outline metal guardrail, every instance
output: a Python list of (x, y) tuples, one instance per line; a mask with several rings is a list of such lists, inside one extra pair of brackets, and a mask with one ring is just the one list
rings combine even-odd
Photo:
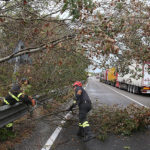
[[(26, 114), (28, 112), (30, 112), (31, 113), (37, 106), (38, 103), (38, 106), (46, 104), (45, 101), (50, 102), (48, 101), (52, 101), (52, 99), (45, 98), (45, 99), (38, 101), (37, 102), (36, 106), (31, 108), (32, 107), (30, 107), (23, 103), (17, 103), (14, 105), (8, 105), (0, 106), (0, 128), (1, 128), (8, 124), (9, 123), (14, 121), (20, 118)], [(38, 95), (37, 95), (33, 98), (38, 99), (42, 96)], [(3, 99), (1, 96), (0, 99)]]
[[(17, 103), (14, 105), (8, 105), (0, 106), (0, 128), (8, 124), (9, 123), (14, 121), (25, 115), (28, 111), (30, 112), (35, 109), (33, 107), (32, 109), (25, 104), (23, 103)], [(62, 91), (59, 89), (53, 90), (49, 92), (50, 95), (50, 92), (52, 96), (54, 94), (58, 95), (61, 95), (67, 93), (69, 87), (65, 87)], [(45, 101), (50, 101), (54, 100), (52, 98), (50, 99), (46, 98), (44, 99), (36, 102), (40, 105), (44, 105), (45, 103)], [(38, 99), (42, 97), (43, 96), (37, 95), (36, 94), (35, 99)], [(0, 97), (1, 100), (3, 98), (1, 97)]]
[(18, 119), (24, 115), (28, 112), (28, 106), (25, 104), (21, 103), (17, 103), (17, 104), (11, 106), (9, 105), (5, 105), (0, 107), (0, 128), (8, 124), (9, 123), (14, 121)]
[[(0, 106), (0, 128), (1, 128), (8, 124), (9, 123), (14, 121), (20, 118), (26, 114), (27, 112), (31, 112), (30, 113), (35, 109), (37, 108), (37, 103), (38, 105), (38, 106), (46, 104), (45, 101), (47, 101), (48, 102), (54, 100), (52, 99), (45, 98), (45, 99), (38, 101), (37, 102), (36, 106), (32, 107), (25, 105), (27, 104), (21, 103), (17, 103), (14, 105), (8, 105)], [(39, 95), (36, 95), (35, 98), (38, 99), (42, 96)], [(2, 97), (1, 98), (2, 100)]]

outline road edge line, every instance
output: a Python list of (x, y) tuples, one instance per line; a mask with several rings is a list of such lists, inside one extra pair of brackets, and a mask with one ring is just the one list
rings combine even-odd
[(127, 96), (121, 93), (120, 93), (112, 88), (108, 86), (106, 86), (104, 83), (103, 85), (105, 86), (109, 88), (115, 92), (123, 96), (136, 103), (146, 108), (150, 108), (145, 105)]
[[(58, 126), (50, 137), (47, 141), (45, 145), (43, 146), (41, 150), (50, 150), (52, 146), (60, 132), (61, 132), (62, 128), (61, 126)], [(70, 112), (66, 114), (64, 118), (65, 119), (61, 121), (61, 125), (63, 125), (66, 121), (66, 119), (70, 116), (72, 112)]]

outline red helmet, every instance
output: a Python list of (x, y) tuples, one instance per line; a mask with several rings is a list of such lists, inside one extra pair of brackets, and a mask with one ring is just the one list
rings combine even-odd
[(78, 81), (77, 81), (73, 84), (73, 88), (74, 86), (78, 86), (82, 87), (82, 83)]

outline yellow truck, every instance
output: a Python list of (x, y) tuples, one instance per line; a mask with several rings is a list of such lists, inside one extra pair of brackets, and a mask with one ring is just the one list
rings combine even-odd
[(115, 86), (116, 80), (116, 70), (113, 66), (112, 68), (108, 69), (107, 78), (107, 83), (111, 85)]
[(102, 73), (100, 75), (100, 82), (102, 82), (110, 85), (115, 86), (116, 81), (117, 77), (116, 74), (116, 70), (113, 66), (112, 68), (106, 70)]

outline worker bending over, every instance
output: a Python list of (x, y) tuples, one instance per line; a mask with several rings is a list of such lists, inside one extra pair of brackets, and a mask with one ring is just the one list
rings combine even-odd
[(77, 133), (78, 136), (84, 137), (84, 142), (86, 142), (94, 138), (95, 138), (95, 136), (92, 132), (90, 128), (89, 121), (88, 123), (87, 116), (88, 112), (92, 109), (91, 102), (91, 101), (87, 93), (82, 87), (82, 83), (78, 81), (76, 81), (73, 85), (75, 92), (75, 98), (74, 102), (70, 107), (68, 110), (68, 111), (72, 111), (72, 110), (77, 104), (79, 107), (79, 129)]
[[(17, 103), (18, 102), (22, 102), (28, 105), (36, 106), (35, 105), (35, 100), (31, 97), (25, 94), (22, 88), (24, 86), (27, 84), (28, 84), (28, 80), (26, 78), (22, 78), (20, 82), (13, 85), (12, 87), (8, 93), (8, 95), (4, 98), (3, 105), (13, 105)], [(6, 125), (6, 128), (12, 130), (13, 124), (14, 123), (10, 123)]]

